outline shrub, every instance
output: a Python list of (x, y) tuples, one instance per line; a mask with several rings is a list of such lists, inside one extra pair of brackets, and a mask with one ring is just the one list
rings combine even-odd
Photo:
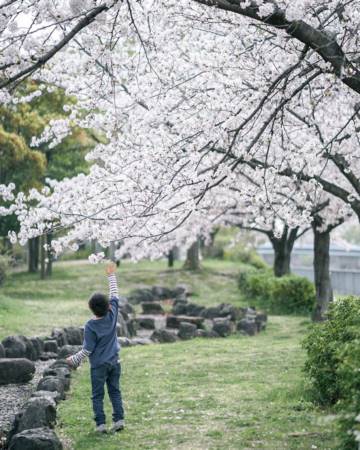
[(223, 252), (223, 259), (231, 261), (238, 261), (251, 266), (258, 269), (266, 269), (269, 267), (265, 261), (258, 255), (254, 249), (247, 249), (241, 245), (236, 245), (229, 247), (225, 248)]
[(314, 325), (304, 342), (304, 346), (307, 352), (307, 357), (305, 369), (310, 385), (310, 393), (312, 401), (325, 406), (334, 405), (338, 416), (338, 430), (341, 443), (341, 449), (357, 449), (356, 435), (360, 435), (360, 425), (356, 418), (360, 412), (360, 299), (355, 297), (347, 297), (338, 300), (330, 306), (328, 320), (321, 324)]
[(294, 275), (289, 275), (282, 277), (275, 277), (270, 270), (265, 271), (249, 271), (241, 274), (239, 280), (239, 288), (248, 300), (271, 313), (278, 314), (302, 314), (309, 313), (313, 310), (315, 302), (315, 290), (313, 285), (308, 279)]
[(8, 256), (0, 254), (0, 286), (3, 284), (6, 278), (9, 266), (9, 260)]

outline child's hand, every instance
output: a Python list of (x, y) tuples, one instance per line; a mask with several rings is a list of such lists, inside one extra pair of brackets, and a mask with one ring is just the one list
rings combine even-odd
[(71, 356), (70, 356), (66, 358), (66, 361), (68, 365), (70, 368), (74, 368), (73, 362)]
[(106, 269), (105, 269), (108, 276), (114, 273), (115, 273), (116, 269), (116, 264), (113, 262), (109, 262), (111, 263), (107, 264)]

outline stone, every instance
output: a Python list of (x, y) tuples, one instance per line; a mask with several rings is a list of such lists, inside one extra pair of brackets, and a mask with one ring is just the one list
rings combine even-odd
[(255, 318), (255, 322), (257, 326), (257, 331), (259, 332), (265, 330), (266, 328), (268, 318), (266, 313), (257, 313)]
[(63, 378), (58, 377), (54, 376), (46, 376), (40, 380), (37, 387), (37, 391), (45, 391), (58, 392), (62, 401), (65, 397), (65, 384), (66, 384)]
[(192, 289), (192, 288), (185, 284), (178, 284), (173, 290), (174, 296), (176, 297), (179, 295), (184, 294), (187, 296), (192, 296), (194, 293)]
[(131, 339), (130, 339), (126, 337), (120, 337), (119, 339), (118, 337), (118, 342), (121, 348), (124, 347), (128, 347), (132, 346), (132, 342)]
[(187, 303), (185, 302), (180, 302), (176, 301), (173, 306), (172, 310), (172, 314), (175, 315), (186, 315), (187, 313)]
[(135, 318), (136, 317), (130, 317), (129, 315), (129, 318), (127, 322), (126, 323), (129, 337), (132, 337), (136, 335), (137, 333), (138, 327), (138, 323)]
[(148, 317), (138, 316), (136, 320), (140, 328), (151, 329), (155, 329), (155, 319), (152, 317)]
[(24, 336), (18, 335), (20, 336), (8, 336), (1, 342), (5, 349), (5, 356), (8, 358), (26, 358), (32, 360), (36, 360), (37, 352), (30, 340)]
[(203, 311), (205, 310), (205, 307), (194, 303), (188, 303), (187, 306), (186, 311), (186, 315), (191, 316), (201, 316)]
[(60, 399), (61, 401), (61, 396), (59, 392), (55, 391), (35, 391), (34, 393), (33, 391), (31, 398), (37, 398), (44, 397), (52, 399), (55, 403), (59, 403)]
[(128, 301), (133, 304), (138, 304), (144, 302), (148, 302), (155, 301), (155, 297), (151, 290), (147, 288), (141, 288), (143, 289), (138, 289), (131, 291), (128, 297)]
[(67, 359), (57, 359), (49, 366), (49, 370), (50, 369), (61, 367), (68, 369), (69, 369), (69, 366), (66, 360)]
[(76, 353), (81, 350), (82, 347), (77, 345), (63, 345), (65, 346), (61, 347), (58, 353), (58, 358), (61, 359), (65, 359), (69, 356), (70, 356)]
[(150, 339), (156, 342), (163, 343), (172, 343), (177, 341), (177, 335), (173, 332), (169, 331), (165, 329), (160, 329), (162, 330), (155, 330), (150, 337)]
[(161, 304), (157, 302), (144, 302), (141, 304), (143, 312), (144, 315), (151, 314), (164, 314), (165, 312)]
[(159, 329), (166, 328), (166, 317), (162, 315), (138, 315), (136, 319), (139, 327), (140, 328), (152, 330), (150, 329)]
[(29, 339), (33, 347), (35, 354), (35, 360), (37, 360), (39, 359), (41, 354), (44, 350), (44, 346), (43, 341), (41, 338), (37, 337), (31, 337)]
[(243, 334), (250, 336), (254, 336), (257, 332), (257, 325), (254, 320), (245, 319), (241, 319), (237, 324), (237, 330), (241, 332)]
[(174, 297), (173, 291), (170, 289), (165, 287), (159, 286), (153, 286), (151, 290), (151, 291), (153, 295), (156, 300), (162, 300), (169, 299)]
[(55, 328), (52, 330), (51, 337), (55, 339), (56, 339), (58, 346), (61, 347), (68, 344), (68, 342), (66, 334), (64, 330), (64, 329), (59, 328)]
[(213, 327), (212, 331), (213, 331), (219, 335), (219, 336), (224, 337), (228, 336), (234, 332), (234, 323), (232, 322), (227, 318), (216, 318), (214, 319), (213, 320)]
[(5, 356), (5, 349), (3, 345), (2, 344), (1, 342), (0, 344), (0, 358), (4, 358)]
[(0, 385), (5, 384), (13, 384), (26, 383), (30, 381), (33, 377), (35, 373), (35, 364), (31, 361), (27, 359), (23, 358), (2, 358), (0, 361)]
[(122, 297), (122, 301), (119, 306), (119, 311), (124, 312), (125, 312), (128, 314), (133, 314), (135, 313), (135, 309), (134, 308), (129, 302), (127, 298)]
[(150, 338), (142, 337), (135, 337), (131, 339), (132, 345), (149, 345), (154, 343)]
[(191, 339), (197, 336), (197, 326), (191, 323), (185, 322), (181, 322), (179, 328), (178, 337), (181, 339), (186, 340)]
[(51, 339), (53, 340), (45, 340), (44, 343), (44, 351), (47, 352), (57, 353), (58, 351), (58, 345), (56, 339)]
[(48, 428), (37, 428), (25, 430), (13, 436), (10, 442), (9, 450), (62, 450), (63, 446), (54, 431)]
[(197, 329), (197, 337), (210, 338), (216, 338), (220, 337), (218, 333), (217, 333), (213, 330), (211, 330)]
[(61, 378), (64, 380), (64, 388), (66, 392), (70, 387), (70, 380), (71, 374), (69, 366), (67, 367), (55, 367), (46, 369), (43, 373), (44, 378), (45, 377), (49, 376), (53, 376)]
[(47, 361), (51, 359), (56, 359), (58, 357), (57, 353), (49, 352), (42, 352), (39, 359), (43, 361)]
[(169, 328), (179, 328), (181, 322), (185, 322), (193, 324), (198, 328), (202, 328), (203, 326), (204, 318), (202, 317), (182, 316), (168, 315), (166, 319), (166, 327)]
[(16, 429), (16, 433), (20, 432), (24, 430), (42, 427), (54, 427), (56, 420), (56, 404), (54, 400), (48, 397), (35, 397), (31, 398), (26, 402), (21, 411), (19, 415), (18, 423)]
[(68, 345), (82, 345), (83, 341), (83, 331), (81, 328), (77, 327), (65, 327), (64, 330), (67, 340)]
[(127, 324), (122, 314), (120, 312), (118, 315), (117, 332), (117, 336), (120, 337), (129, 337), (129, 334)]
[(206, 318), (211, 319), (223, 317), (228, 317), (232, 320), (234, 321), (242, 317), (243, 317), (243, 313), (240, 308), (237, 308), (230, 304), (223, 303), (214, 307), (210, 307), (206, 308), (202, 311), (201, 315)]

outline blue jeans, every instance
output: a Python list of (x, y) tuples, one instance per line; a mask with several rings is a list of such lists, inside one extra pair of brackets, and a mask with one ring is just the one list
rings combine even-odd
[(124, 419), (124, 413), (121, 394), (119, 384), (121, 369), (120, 363), (112, 364), (107, 363), (95, 368), (91, 368), (92, 399), (94, 418), (97, 426), (105, 424), (106, 419), (103, 406), (104, 394), (104, 387), (106, 382), (109, 397), (111, 401), (113, 409), (113, 421), (116, 422)]

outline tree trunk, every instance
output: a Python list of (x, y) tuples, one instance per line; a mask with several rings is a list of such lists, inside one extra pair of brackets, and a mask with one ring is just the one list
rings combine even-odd
[(333, 292), (331, 284), (330, 269), (330, 231), (318, 232), (316, 224), (313, 225), (314, 237), (314, 278), (316, 293), (316, 305), (312, 317), (314, 321), (322, 321), (326, 319), (326, 313), (328, 309), (329, 303), (333, 301)]
[(174, 267), (174, 258), (175, 254), (174, 256), (174, 250), (172, 249), (168, 252), (167, 256), (168, 262), (168, 267), (170, 268)]
[(297, 238), (298, 228), (291, 229), (290, 232), (287, 226), (285, 226), (282, 236), (280, 238), (275, 236), (272, 232), (268, 235), (273, 247), (274, 253), (274, 260), (273, 269), (275, 277), (281, 277), (290, 273), (291, 252), (292, 252), (294, 244)]
[(32, 273), (36, 273), (38, 271), (39, 259), (39, 237), (31, 238), (28, 242), (28, 272)]
[(40, 238), (40, 276), (42, 280), (45, 279), (46, 275), (45, 264), (46, 252), (44, 247), (45, 243), (45, 239), (43, 234)]
[(53, 259), (51, 247), (52, 237), (52, 233), (48, 233), (46, 236), (46, 242), (47, 246), (46, 255), (47, 262), (46, 263), (46, 271), (45, 273), (46, 277), (50, 277), (52, 274), (52, 265)]
[(186, 261), (185, 261), (184, 265), (184, 269), (189, 270), (200, 270), (200, 241), (198, 238), (190, 247), (187, 251)]

